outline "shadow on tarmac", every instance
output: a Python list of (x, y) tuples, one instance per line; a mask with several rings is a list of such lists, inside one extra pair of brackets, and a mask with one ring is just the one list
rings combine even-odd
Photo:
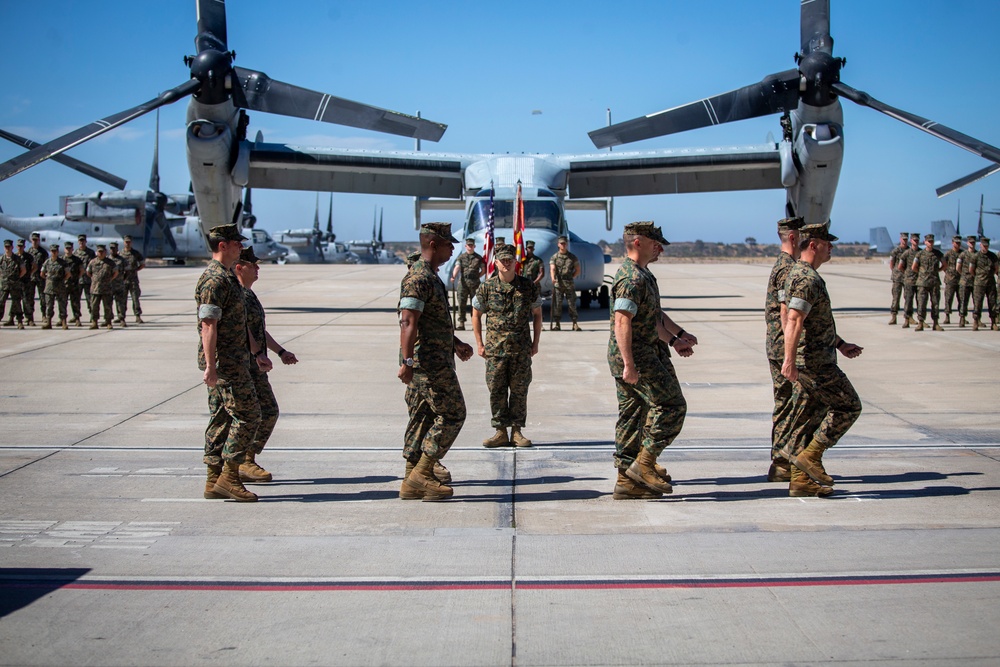
[(63, 587), (90, 572), (90, 568), (0, 568), (0, 618), (10, 614)]
[[(834, 479), (839, 484), (854, 484), (877, 485), (945, 480), (951, 477), (970, 476), (976, 476), (984, 474), (979, 472), (940, 473), (936, 472), (909, 472), (905, 473), (886, 475), (835, 475)], [(738, 485), (746, 485), (760, 482), (767, 483), (764, 474), (751, 476), (735, 477), (700, 478), (678, 481), (685, 485), (708, 485), (715, 486)]]

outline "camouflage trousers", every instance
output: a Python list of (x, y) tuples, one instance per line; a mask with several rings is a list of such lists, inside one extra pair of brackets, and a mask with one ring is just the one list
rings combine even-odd
[(800, 397), (800, 385), (789, 381), (781, 373), (782, 361), (769, 359), (769, 365), (771, 374), (774, 400), (774, 407), (772, 415), (771, 446), (771, 459), (785, 458), (781, 451), (789, 441), (790, 434), (792, 430), (792, 419), (795, 407)]
[(956, 301), (956, 309), (960, 310), (960, 295), (958, 282), (954, 282), (950, 283), (946, 282), (944, 286), (944, 291), (943, 304), (945, 313), (950, 316), (952, 309), (952, 301)]
[(798, 397), (792, 413), (787, 453), (795, 457), (813, 441), (825, 449), (834, 446), (852, 426), (861, 414), (862, 405), (859, 397), (848, 378), (836, 364), (826, 364), (813, 367), (798, 367)]
[(670, 360), (664, 360), (651, 371), (641, 370), (638, 382), (633, 385), (626, 383), (619, 377), (615, 378), (619, 415), (615, 430), (616, 451), (614, 457), (614, 466), (621, 470), (628, 468), (638, 455), (641, 447), (645, 447), (657, 458), (682, 430), (687, 406)]
[(250, 370), (244, 368), (229, 379), (219, 378), (216, 387), (208, 387), (208, 399), (210, 418), (205, 434), (205, 450), (203, 462), (209, 465), (220, 465), (224, 460), (239, 463), (244, 462), (245, 453), (251, 446), (261, 420), (261, 415), (253, 380), (250, 376)]
[(917, 296), (918, 302), (918, 320), (923, 323), (926, 319), (926, 314), (928, 302), (930, 300), (931, 310), (931, 318), (936, 324), (940, 316), (939, 315), (940, 287), (936, 285), (931, 287), (919, 287)]
[(9, 298), (11, 302), (10, 316), (9, 321), (16, 320), (20, 322), (23, 321), (21, 286), (20, 282), (15, 282), (8, 285), (0, 286), (0, 319), (2, 319), (6, 311), (6, 304)]
[(915, 284), (911, 284), (904, 282), (903, 290), (904, 312), (907, 318), (912, 318), (914, 312), (916, 293), (917, 289)]
[(46, 298), (42, 306), (43, 314), (46, 318), (52, 319), (55, 314), (55, 307), (58, 302), (58, 312), (60, 320), (67, 319), (67, 291), (54, 293), (45, 293)]
[(966, 284), (960, 283), (958, 289), (958, 304), (957, 306), (960, 317), (966, 317), (968, 313), (968, 307), (973, 291), (972, 286)]
[(434, 459), (442, 459), (456, 439), (466, 419), (466, 408), (463, 394), (454, 368), (447, 367), (431, 372), (415, 369), (405, 393), (409, 419), (404, 436), (403, 457), (415, 464), (423, 453)]
[(38, 299), (41, 313), (46, 313), (50, 294), (45, 292), (45, 281), (41, 281), (34, 284), (38, 294)]
[(113, 293), (104, 293), (102, 294), (90, 294), (91, 312), (91, 322), (97, 322), (100, 318), (102, 306), (104, 311), (104, 320), (105, 324), (110, 324), (113, 318), (112, 308), (113, 300)]
[(467, 305), (471, 310), (471, 302), (479, 286), (479, 282), (471, 283), (467, 283), (460, 278), (456, 283), (456, 307), (458, 315), (458, 322), (464, 325), (467, 314)]
[(83, 298), (86, 302), (88, 313), (92, 313), (93, 303), (93, 296), (90, 289), (91, 283), (89, 279), (85, 280), (81, 279), (80, 283), (81, 293)]
[(268, 374), (251, 370), (255, 391), (260, 413), (260, 421), (251, 445), (247, 450), (257, 454), (261, 453), (268, 441), (274, 429), (279, 416), (279, 408), (268, 378)]
[(576, 306), (577, 295), (573, 281), (566, 281), (558, 280), (553, 284), (552, 303), (552, 321), (557, 324), (560, 323), (562, 314), (562, 303), (565, 298), (568, 308), (569, 314), (573, 323), (578, 322), (578, 314)]
[(903, 283), (900, 281), (892, 281), (892, 289), (891, 287), (892, 300), (890, 306), (890, 312), (894, 315), (898, 314), (903, 288)]
[(35, 291), (35, 283), (32, 281), (22, 282), (22, 312), (26, 321), (34, 321)]
[(997, 320), (997, 302), (996, 285), (992, 283), (984, 286), (977, 285), (973, 287), (972, 292), (973, 297), (972, 314), (974, 320), (980, 321), (982, 312), (983, 303), (985, 298), (987, 305), (987, 313), (993, 323)]
[(127, 292), (124, 286), (120, 289), (116, 289), (113, 293), (113, 298), (117, 315), (117, 319), (124, 321), (127, 313)]
[(125, 289), (127, 296), (131, 296), (131, 301), (132, 311), (135, 316), (140, 316), (142, 312), (140, 302), (141, 290), (139, 282), (136, 280), (130, 280), (125, 282)]
[(525, 427), (527, 411), (527, 395), (532, 376), (532, 366), (530, 353), (526, 353), (500, 357), (486, 357), (486, 382), (490, 395), (490, 404), (492, 415), (491, 426), (495, 428), (518, 427)]
[(81, 309), (80, 304), (82, 293), (82, 289), (78, 284), (67, 286), (67, 294), (68, 308), (72, 310), (73, 317), (77, 319), (81, 318)]

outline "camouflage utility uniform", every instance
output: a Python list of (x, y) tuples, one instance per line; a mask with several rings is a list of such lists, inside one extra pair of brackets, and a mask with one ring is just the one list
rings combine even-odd
[(458, 313), (458, 324), (464, 328), (467, 313), (466, 306), (473, 298), (480, 284), (480, 278), (484, 264), (483, 257), (475, 252), (471, 253), (462, 252), (456, 261), (459, 270), (458, 279), (455, 283)]
[(0, 256), (0, 321), (5, 313), (8, 298), (11, 302), (10, 315), (5, 324), (10, 325), (16, 320), (19, 324), (23, 322), (22, 300), (21, 289), (22, 284), (20, 279), (22, 266), (20, 259), (12, 253), (9, 257), (6, 253)]
[(835, 445), (860, 416), (862, 405), (859, 397), (850, 381), (837, 364), (836, 347), (838, 341), (829, 294), (824, 281), (814, 267), (803, 261), (797, 261), (789, 273), (785, 286), (788, 307), (806, 313), (796, 355), (798, 381), (804, 394), (793, 410), (789, 452), (793, 458), (814, 441), (824, 450)]
[(958, 308), (960, 317), (963, 324), (968, 315), (968, 308), (973, 292), (973, 280), (969, 270), (970, 265), (974, 262), (976, 252), (974, 248), (969, 248), (967, 245), (966, 249), (960, 252), (956, 267), (959, 273), (959, 279)]
[(490, 392), (491, 424), (494, 428), (522, 427), (526, 424), (528, 390), (532, 377), (532, 342), (530, 330), (534, 310), (540, 306), (539, 288), (529, 278), (517, 275), (511, 283), (503, 282), (497, 273), (479, 286), (473, 301), (473, 308), (487, 315), (484, 340), (486, 356), (486, 382)]
[(138, 319), (142, 313), (140, 302), (141, 291), (138, 270), (145, 266), (145, 258), (139, 251), (133, 248), (124, 250), (119, 254), (125, 259), (126, 267), (126, 271), (124, 277), (126, 298), (131, 294), (131, 303), (133, 315)]
[(79, 258), (81, 263), (82, 269), (79, 281), (81, 288), (81, 294), (86, 301), (88, 312), (92, 312), (92, 293), (90, 287), (91, 283), (91, 279), (87, 272), (87, 268), (92, 260), (96, 257), (96, 252), (88, 247), (81, 248), (77, 247), (72, 253)]
[(961, 251), (953, 248), (944, 253), (942, 262), (944, 269), (944, 311), (949, 321), (952, 310), (952, 301), (956, 299), (956, 310), (960, 310), (960, 296), (959, 289), (960, 277), (957, 264)]
[(931, 306), (931, 317), (935, 325), (938, 325), (939, 315), (940, 287), (940, 271), (944, 257), (940, 250), (934, 249), (929, 250), (925, 248), (919, 252), (914, 260), (918, 267), (918, 273), (916, 282), (918, 290), (918, 319), (920, 323), (925, 323), (928, 300)]
[(19, 245), (17, 255), (21, 261), (25, 271), (20, 279), (21, 285), (22, 314), (26, 323), (30, 325), (34, 325), (34, 283), (33, 278), (40, 269), (40, 265), (36, 265), (33, 256), (25, 251), (22, 245)]
[(998, 256), (990, 250), (982, 251), (973, 254), (969, 266), (970, 276), (973, 286), (973, 304), (972, 313), (974, 323), (980, 324), (984, 297), (987, 303), (987, 313), (995, 326), (997, 319), (996, 286), (996, 277), (998, 266)]
[(62, 258), (70, 269), (70, 276), (66, 281), (68, 308), (79, 326), (81, 316), (82, 276), (85, 275), (85, 268), (80, 259), (74, 252), (67, 252), (62, 255)]
[(904, 271), (902, 269), (902, 256), (910, 247), (898, 245), (894, 247), (889, 256), (891, 270), (892, 296), (890, 307), (890, 311), (893, 318), (898, 314), (903, 288)]
[(50, 325), (55, 312), (55, 307), (57, 302), (60, 322), (64, 324), (67, 319), (67, 302), (68, 290), (66, 285), (68, 280), (67, 275), (71, 267), (70, 262), (62, 257), (50, 258), (42, 265), (40, 273), (44, 273), (44, 294), (46, 295), (44, 316)]
[(534, 283), (540, 272), (544, 267), (542, 260), (533, 254), (531, 257), (525, 259), (521, 267), (519, 275), (526, 277), (530, 281)]
[[(30, 314), (33, 318), (34, 306), (35, 292), (37, 289), (39, 304), (39, 310), (43, 317), (48, 312), (47, 305), (47, 296), (45, 292), (46, 281), (41, 275), (41, 268), (49, 258), (49, 254), (40, 246), (36, 248), (33, 244), (26, 248), (26, 252), (33, 258), (34, 271), (30, 285), (31, 295), (31, 307)], [(30, 313), (24, 313), (26, 316)]]
[(112, 294), (118, 321), (124, 326), (126, 325), (125, 320), (127, 308), (126, 276), (127, 266), (127, 260), (119, 253), (114, 253), (108, 257), (115, 264), (118, 274), (112, 282)]
[(911, 248), (900, 254), (904, 266), (903, 273), (903, 290), (904, 312), (906, 319), (904, 326), (908, 326), (913, 319), (916, 297), (916, 288), (917, 272), (913, 270), (912, 265), (920, 249)]
[(576, 270), (580, 260), (571, 252), (562, 253), (556, 252), (550, 257), (550, 266), (554, 267), (555, 279), (553, 284), (552, 307), (552, 320), (556, 326), (560, 324), (562, 312), (562, 300), (566, 300), (573, 325), (578, 323), (578, 314), (576, 306), (577, 295), (574, 281)]
[(786, 304), (785, 284), (788, 274), (795, 262), (794, 258), (786, 252), (781, 252), (770, 274), (765, 303), (766, 343), (766, 352), (771, 373), (774, 401), (771, 436), (772, 460), (784, 458), (779, 453), (786, 443), (790, 424), (789, 420), (797, 398), (795, 385), (782, 375), (781, 370), (784, 357), (784, 337), (781, 318), (781, 305)]
[[(611, 291), (612, 306), (609, 343), (607, 357), (610, 370), (615, 380), (619, 414), (615, 431), (616, 451), (613, 464), (622, 472), (629, 468), (644, 446), (656, 458), (675, 439), (682, 429), (687, 407), (667, 349), (660, 345), (657, 324), (661, 316), (660, 296), (656, 279), (650, 271), (639, 266), (633, 259), (625, 257), (615, 276)], [(639, 377), (635, 385), (623, 381), (624, 363), (614, 331), (615, 311), (632, 312), (632, 355)]]
[(95, 257), (88, 265), (86, 272), (90, 281), (91, 309), (91, 316), (92, 328), (99, 321), (102, 304), (104, 311), (104, 325), (110, 327), (112, 322), (113, 283), (117, 269), (115, 263), (108, 257), (101, 259)]
[(251, 359), (247, 335), (247, 321), (243, 290), (233, 273), (217, 260), (213, 258), (199, 279), (195, 292), (195, 298), (198, 309), (198, 368), (203, 371), (207, 368), (201, 335), (203, 319), (216, 320), (218, 333), (216, 344), (217, 373), (218, 379), (216, 386), (208, 388), (210, 419), (205, 432), (205, 445), (204, 462), (210, 466), (218, 466), (224, 461), (236, 464), (242, 463), (246, 452), (251, 446), (260, 422), (260, 411), (249, 367)]
[(412, 378), (404, 394), (409, 416), (403, 453), (404, 458), (415, 464), (419, 461), (422, 453), (435, 460), (441, 459), (455, 441), (466, 419), (466, 406), (455, 369), (455, 341), (445, 286), (426, 260), (421, 258), (416, 261), (401, 282), (399, 308), (422, 312), (417, 324), (417, 335), (413, 358), (414, 362)]
[[(255, 435), (249, 449), (254, 455), (260, 454), (268, 441), (274, 429), (279, 416), (279, 410), (277, 402), (268, 378), (268, 373), (261, 371), (255, 360), (251, 360), (248, 366), (253, 383), (260, 412), (260, 422)], [(246, 310), (247, 327), (253, 337), (260, 345), (262, 350), (266, 348), (266, 339), (265, 312), (259, 300), (251, 289), (241, 286), (243, 293)]]

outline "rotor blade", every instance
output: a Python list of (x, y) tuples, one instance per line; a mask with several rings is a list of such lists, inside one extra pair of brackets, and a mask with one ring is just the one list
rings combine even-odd
[(310, 90), (272, 79), (262, 72), (236, 67), (235, 71), (245, 92), (247, 108), (281, 115), (304, 118), (432, 141), (438, 141), (447, 129), (446, 125), (388, 110)]
[(829, 0), (802, 0), (800, 14), (801, 53), (804, 56), (816, 50), (832, 54), (833, 41), (830, 35), (830, 13)]
[(975, 172), (936, 189), (936, 193), (939, 198), (952, 193), (972, 183), (982, 179), (1000, 170), (1000, 165), (994, 164), (979, 170)]
[[(124, 189), (127, 184), (126, 180), (67, 155), (60, 154), (52, 158), (61, 164), (100, 181), (120, 190)], [(36, 142), (0, 129), (0, 137), (22, 146), (29, 150), (41, 146)]]
[(197, 91), (201, 83), (196, 79), (191, 79), (145, 103), (97, 121), (35, 148), (0, 165), (0, 182), (41, 162), (100, 135), (160, 107), (174, 102)]
[(221, 51), (227, 51), (227, 32), (226, 23), (225, 0), (197, 0), (197, 26), (198, 34), (195, 40), (196, 47), (199, 52), (209, 49), (214, 49)]
[(860, 105), (872, 108), (909, 125), (994, 162), (1000, 163), (1000, 149), (941, 124), (896, 108), (877, 100), (863, 91), (859, 91), (844, 83), (838, 82), (831, 85), (832, 89), (844, 97)]
[(709, 98), (595, 130), (588, 134), (597, 148), (603, 148), (694, 129), (786, 111), (796, 107), (798, 102), (799, 70), (792, 69), (767, 77), (761, 82)]

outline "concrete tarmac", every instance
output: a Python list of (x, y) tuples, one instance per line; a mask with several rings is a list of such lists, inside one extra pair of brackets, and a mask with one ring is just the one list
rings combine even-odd
[(770, 264), (654, 264), (668, 312), (700, 341), (693, 358), (673, 358), (690, 408), (682, 434), (660, 459), (675, 478), (675, 492), (659, 501), (613, 501), (613, 438), (617, 407), (606, 360), (608, 313), (597, 308), (581, 311), (584, 333), (544, 331), (529, 397), (528, 449), (485, 450), (480, 441), (491, 434), (482, 358), (458, 364), (470, 416), (445, 462), (454, 475), (455, 499), (437, 503), (398, 500), (406, 410), (397, 371), (398, 330), (395, 312), (403, 266), (262, 266), (257, 287), (272, 335), (301, 359), (297, 366), (277, 366), (270, 377), (283, 413), (260, 462), (276, 475), (273, 483), (254, 485), (259, 504), (203, 500), (202, 450), (208, 403), (196, 362), (194, 287), (201, 268), (150, 268), (141, 273), (145, 324), (112, 331), (0, 329), (0, 665), (1000, 665), (1000, 384), (1000, 333), (946, 325), (944, 333), (888, 327), (889, 269), (877, 261), (823, 266), (841, 336), (866, 348), (860, 359), (839, 361), (861, 395), (865, 411), (847, 437), (824, 458), (838, 493), (829, 499), (789, 499), (786, 485), (766, 483), (772, 401), (761, 311)]

